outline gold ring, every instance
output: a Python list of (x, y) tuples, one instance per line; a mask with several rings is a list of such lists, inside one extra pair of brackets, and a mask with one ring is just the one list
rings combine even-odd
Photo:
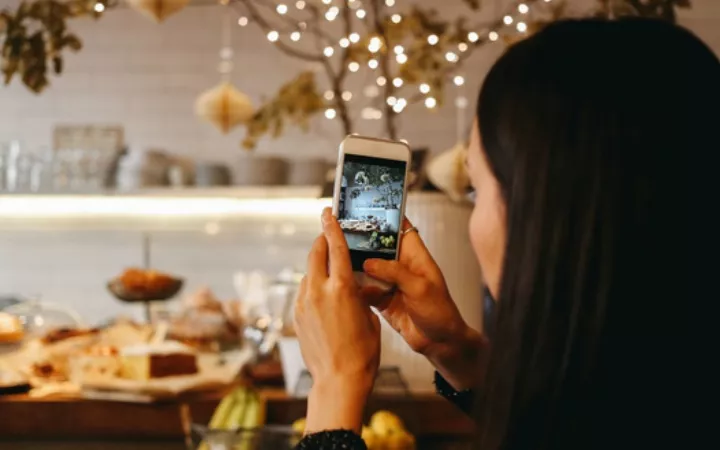
[(405, 235), (411, 232), (419, 232), (418, 228), (414, 226), (411, 226), (411, 227), (407, 229), (402, 231), (402, 235)]

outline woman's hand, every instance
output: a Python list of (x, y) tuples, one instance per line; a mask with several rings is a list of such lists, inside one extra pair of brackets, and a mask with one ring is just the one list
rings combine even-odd
[[(391, 261), (376, 259), (366, 261), (364, 268), (367, 274), (375, 278), (395, 285), (396, 289), (389, 295), (384, 295), (377, 289), (367, 288), (362, 291), (365, 299), (379, 310), (388, 322), (406, 341), (413, 350), (426, 356), (439, 372), (455, 389), (460, 390), (477, 386), (484, 374), (484, 370), (489, 351), (487, 339), (479, 333), (468, 326), (461, 316), (448, 291), (443, 275), (416, 231), (410, 232), (402, 238), (399, 261)], [(402, 227), (406, 230), (412, 226), (406, 218)]]
[(362, 412), (373, 385), (378, 368), (380, 355), (380, 326), (378, 318), (361, 298), (354, 277), (348, 248), (342, 230), (327, 207), (322, 214), (323, 233), (314, 243), (308, 258), (308, 272), (301, 284), (296, 304), (294, 320), (304, 359), (313, 378), (313, 386), (308, 400), (307, 433), (333, 429), (348, 429), (360, 432), (362, 424)]

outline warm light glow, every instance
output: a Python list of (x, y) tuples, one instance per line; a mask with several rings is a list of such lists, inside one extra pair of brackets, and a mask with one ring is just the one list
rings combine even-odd
[(477, 42), (479, 40), (479, 36), (478, 33), (474, 32), (470, 32), (469, 34), (468, 32), (468, 40), (473, 43)]
[(295, 5), (298, 10), (302, 10), (305, 8), (306, 4), (306, 2), (302, 0), (298, 0), (295, 4)]
[(267, 39), (271, 42), (276, 42), (279, 38), (279, 34), (278, 32), (273, 30), (274, 31), (270, 31), (267, 35)]
[(431, 97), (429, 97), (425, 99), (425, 106), (430, 109), (434, 108), (437, 106), (437, 102), (435, 98)]
[(468, 104), (468, 100), (465, 96), (460, 96), (456, 98), (455, 102), (455, 106), (460, 109), (464, 109), (467, 108)]
[(329, 101), (333, 99), (334, 97), (334, 92), (331, 90), (327, 90), (324, 94), (324, 98)]
[(453, 81), (456, 86), (462, 86), (464, 83), (465, 82), (464, 77), (458, 75), (454, 77)]
[(325, 112), (325, 116), (326, 118), (331, 120), (335, 118), (337, 113), (336, 113), (335, 109), (331, 108), (328, 108)]
[(0, 218), (6, 219), (79, 218), (94, 218), (193, 217), (212, 216), (214, 220), (237, 215), (310, 216), (318, 214), (328, 201), (306, 198), (242, 198), (220, 197), (186, 197), (130, 196), (117, 195), (109, 196), (44, 195), (23, 195), (0, 196)]
[(238, 19), (238, 25), (242, 27), (248, 26), (249, 20), (247, 17), (243, 16)]
[(278, 14), (283, 15), (287, 13), (288, 12), (288, 8), (287, 5), (283, 4), (278, 4), (276, 8), (276, 12), (277, 10)]
[(488, 34), (488, 38), (492, 41), (497, 41), (497, 40), (499, 37), (498, 33), (494, 31), (493, 31)]
[(344, 91), (341, 96), (343, 100), (347, 102), (351, 100), (353, 96), (353, 94), (349, 91)]
[(378, 120), (382, 118), (382, 113), (383, 112), (378, 109), (371, 107), (367, 107), (362, 109), (361, 115), (364, 120)]
[(402, 19), (402, 17), (398, 14), (393, 14), (391, 17), (391, 21), (396, 24), (400, 23)]
[(421, 93), (425, 94), (429, 93), (431, 89), (429, 85), (426, 83), (422, 83), (419, 87), (419, 89)]
[(349, 47), (350, 44), (349, 39), (345, 38), (341, 38), (339, 41), (339, 45), (343, 48), (345, 48)]
[(95, 3), (94, 7), (94, 11), (100, 13), (102, 13), (105, 9), (105, 5), (101, 3), (97, 2), (99, 3)]
[(460, 52), (464, 52), (468, 50), (468, 46), (466, 43), (462, 42), (458, 44), (458, 48)]
[(503, 18), (503, 22), (507, 25), (509, 25), (513, 23), (513, 18), (511, 16), (507, 15)]
[(366, 16), (366, 11), (362, 9), (360, 9), (356, 11), (356, 16), (360, 19), (364, 19)]
[(458, 61), (458, 56), (456, 53), (452, 52), (447, 52), (445, 56), (448, 62), (453, 62), (453, 63)]
[(359, 70), (360, 66), (358, 62), (353, 61), (348, 64), (348, 69), (352, 72), (356, 72)]
[(433, 34), (432, 34), (428, 36), (427, 41), (430, 45), (435, 45), (439, 42), (439, 38), (437, 35)]
[(367, 85), (363, 90), (363, 95), (369, 98), (375, 98), (379, 96), (379, 90), (377, 86), (373, 85)]
[(403, 98), (399, 98), (393, 106), (393, 111), (397, 113), (398, 113), (402, 112), (407, 105), (407, 101)]
[(394, 48), (394, 51), (396, 55), (398, 55), (404, 53), (404, 47), (400, 45), (396, 45)]
[(377, 36), (371, 38), (369, 43), (368, 46), (368, 50), (372, 53), (376, 53), (381, 49), (382, 45), (382, 40), (378, 37)]
[(408, 60), (408, 58), (406, 54), (400, 54), (396, 56), (396, 61), (400, 64), (405, 64)]
[(298, 31), (296, 31), (291, 33), (290, 38), (291, 40), (296, 42), (300, 40), (301, 38), (301, 33)]
[(385, 3), (387, 7), (393, 7), (395, 4), (395, 0), (385, 0)]
[(393, 96), (389, 96), (386, 101), (389, 106), (394, 106), (397, 102), (397, 98)]
[(385, 85), (387, 81), (385, 77), (381, 76), (377, 78), (376, 83), (380, 86), (385, 86)]
[(334, 21), (337, 17), (339, 13), (339, 8), (334, 6), (330, 8), (329, 8), (325, 15), (326, 20), (330, 21)]
[(334, 54), (334, 50), (333, 47), (328, 46), (327, 48), (326, 46), (323, 52), (326, 57), (330, 57)]
[(377, 69), (379, 64), (377, 60), (373, 59), (369, 59), (371, 60), (368, 60), (368, 66), (372, 69)]
[(518, 5), (518, 11), (522, 14), (527, 14), (529, 10), (529, 8), (526, 4), (522, 3)]
[(516, 27), (517, 31), (522, 32), (526, 32), (527, 30), (527, 24), (523, 22), (518, 22), (516, 25)]
[(331, 4), (332, 2), (332, 0), (322, 0), (323, 3), (327, 5)]
[(398, 88), (402, 86), (404, 82), (403, 81), (401, 78), (398, 77), (393, 80), (393, 85)]
[(349, 39), (352, 43), (356, 43), (359, 42), (360, 38), (360, 36), (359, 34), (354, 32), (349, 35)]

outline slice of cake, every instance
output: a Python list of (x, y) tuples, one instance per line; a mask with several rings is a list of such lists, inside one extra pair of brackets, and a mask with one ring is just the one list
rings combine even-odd
[(146, 380), (163, 377), (194, 374), (198, 372), (196, 356), (193, 350), (177, 342), (169, 341), (157, 344), (148, 344), (125, 347), (121, 350), (120, 357), (121, 364), (120, 373), (121, 377), (136, 380)]

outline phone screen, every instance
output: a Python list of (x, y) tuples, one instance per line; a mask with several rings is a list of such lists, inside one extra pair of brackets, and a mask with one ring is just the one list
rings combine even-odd
[(342, 177), (338, 210), (338, 219), (349, 247), (354, 271), (361, 271), (365, 259), (378, 258), (390, 260), (395, 259), (398, 247), (399, 234), (402, 224), (402, 207), (405, 195), (404, 188), (405, 184), (406, 162), (394, 160), (350, 154), (345, 154), (342, 169)]

